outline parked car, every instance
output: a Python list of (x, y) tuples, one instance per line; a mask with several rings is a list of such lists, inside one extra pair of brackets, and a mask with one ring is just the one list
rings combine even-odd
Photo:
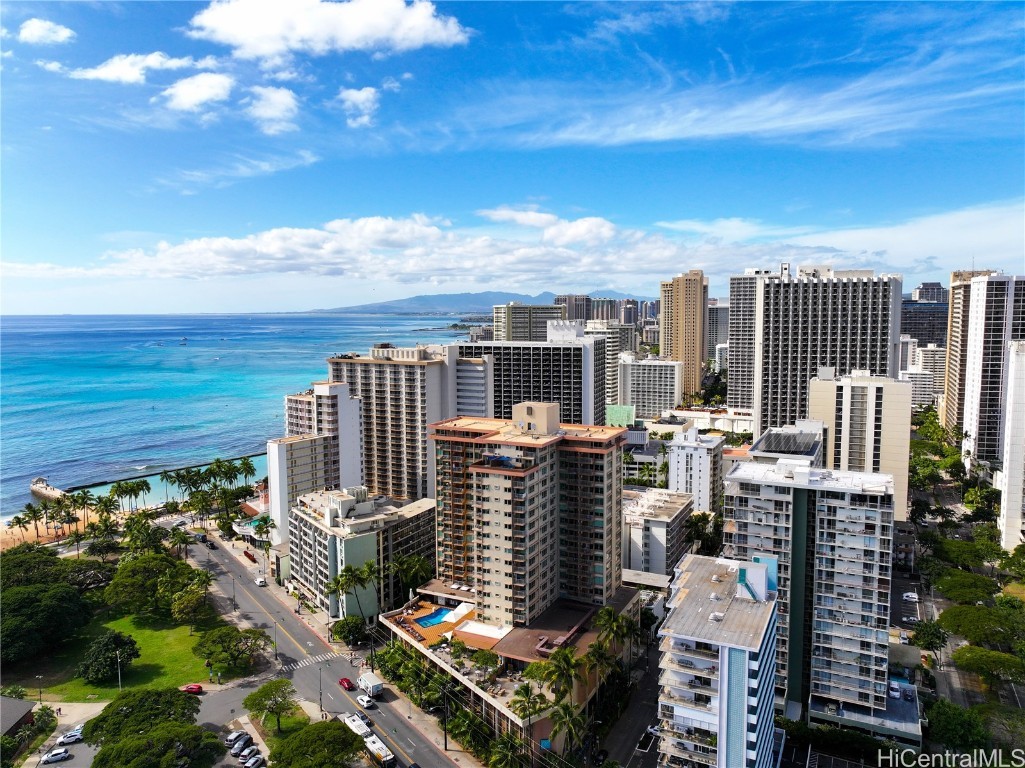
[(200, 684), (188, 684), (184, 686), (180, 689), (184, 692), (194, 694), (200, 694), (204, 691)]
[(915, 624), (919, 622), (919, 619), (915, 616), (906, 616), (902, 618), (902, 622), (908, 624)]
[(83, 740), (83, 735), (81, 731), (70, 731), (57, 738), (56, 745), (61, 746), (76, 743)]
[(41, 764), (47, 764), (59, 762), (67, 760), (72, 756), (70, 752), (65, 746), (51, 751), (44, 756), (41, 761)]
[(239, 762), (242, 766), (250, 759), (259, 753), (259, 749), (255, 744), (248, 747), (239, 754)]
[(901, 698), (901, 690), (899, 684), (894, 681), (890, 681), (888, 687), (888, 693), (889, 697), (898, 699)]
[(243, 553), (245, 557), (251, 561), (251, 562), (256, 563), (257, 561), (255, 554), (251, 551), (247, 549)]
[(375, 708), (375, 702), (371, 697), (364, 695), (360, 695), (356, 697), (359, 705), (367, 709)]
[(232, 757), (238, 757), (253, 741), (252, 736), (247, 733), (245, 733), (235, 741), (231, 748), (230, 753)]
[(904, 700), (911, 702), (915, 701), (915, 695), (913, 689), (908, 688), (903, 691), (903, 696)]
[(206, 547), (211, 550), (213, 550), (217, 549), (217, 547), (213, 540), (208, 539), (205, 543)]
[(900, 631), (900, 637), (899, 641), (901, 645), (909, 645), (909, 634), (905, 631)]
[(252, 757), (244, 764), (243, 768), (260, 768), (265, 765), (264, 759), (261, 755), (257, 754)]
[(917, 603), (919, 600), (919, 595), (915, 592), (905, 592), (902, 597), (903, 601), (908, 602)]
[(243, 730), (237, 730), (230, 733), (224, 740), (224, 745), (230, 747), (234, 745), (238, 739), (247, 734), (247, 732)]
[(267, 579), (261, 576), (255, 578), (255, 584), (258, 586), (263, 587), (267, 586)]
[(361, 722), (369, 728), (373, 726), (373, 724), (371, 720), (368, 716), (361, 712), (358, 711), (354, 714), (359, 718)]
[(343, 677), (338, 680), (338, 684), (345, 690), (350, 691), (356, 690), (356, 686), (349, 678)]
[(656, 725), (649, 725), (646, 730), (650, 734), (657, 737), (661, 735), (661, 727)]
[(593, 754), (592, 755), (592, 761), (595, 766), (600, 766), (604, 764), (609, 755), (609, 751), (603, 749)]

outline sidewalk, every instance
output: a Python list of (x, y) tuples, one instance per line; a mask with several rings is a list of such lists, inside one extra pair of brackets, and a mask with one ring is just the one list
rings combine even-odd
[(107, 703), (108, 702), (73, 702), (69, 703), (61, 702), (44, 702), (55, 709), (60, 708), (61, 714), (57, 716), (57, 725), (53, 733), (37, 751), (36, 755), (29, 755), (25, 761), (24, 766), (38, 766), (43, 756), (55, 747), (56, 740), (63, 734), (95, 717), (100, 713)]

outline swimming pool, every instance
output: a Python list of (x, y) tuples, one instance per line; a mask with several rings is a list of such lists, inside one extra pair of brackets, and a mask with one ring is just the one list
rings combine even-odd
[(413, 620), (422, 627), (431, 627), (446, 621), (451, 612), (448, 608), (439, 607), (427, 615)]

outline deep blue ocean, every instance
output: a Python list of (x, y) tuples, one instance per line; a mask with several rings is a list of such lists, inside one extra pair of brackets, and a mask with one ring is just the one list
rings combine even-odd
[[(255, 314), (251, 315), (95, 316), (6, 316), (0, 319), (0, 517), (11, 517), (32, 499), (28, 489), (32, 478), (42, 475), (58, 488), (89, 486), (227, 458), (265, 453), (266, 440), (283, 435), (283, 396), (309, 388), (311, 382), (327, 379), (327, 357), (342, 352), (366, 352), (374, 343), (387, 341), (400, 345), (452, 341), (462, 335), (445, 328), (459, 317), (307, 314)], [(164, 491), (155, 485), (150, 501), (162, 500)], [(264, 456), (253, 459), (263, 477)]]

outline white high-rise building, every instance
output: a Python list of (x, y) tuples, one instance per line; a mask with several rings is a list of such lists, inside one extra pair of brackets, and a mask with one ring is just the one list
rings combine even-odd
[(619, 380), (618, 404), (635, 406), (637, 416), (644, 419), (657, 418), (666, 410), (673, 409), (680, 404), (683, 394), (683, 377), (684, 363), (652, 357), (642, 358), (632, 353), (623, 353), (618, 356)]
[(1022, 436), (1020, 426), (1025, 424), (1025, 341), (1015, 341), (1008, 344), (1004, 414), (1007, 425), (1018, 425), (1018, 429), (1005, 429), (1004, 435), (1002, 468), (995, 478), (994, 486), (1000, 489), (1001, 495), (999, 524), (1002, 536), (1001, 546), (1009, 552), (1025, 541), (1025, 440)]
[(493, 310), (494, 337), (495, 341), (545, 341), (547, 337), (547, 322), (551, 320), (567, 320), (567, 307), (561, 304), (549, 305), (527, 305), (517, 302), (511, 302), (504, 305), (494, 305)]
[(900, 371), (899, 376), (899, 381), (911, 383), (912, 389), (912, 407), (918, 409), (926, 406), (935, 405), (936, 399), (935, 384), (936, 378), (932, 371), (925, 370), (921, 365), (913, 364), (909, 369)]
[(778, 559), (778, 592), (779, 614), (775, 683), (777, 708), (794, 720), (806, 709), (830, 711), (838, 724), (900, 737), (905, 729), (888, 722), (887, 691), (888, 635), (893, 541), (893, 478), (889, 475), (813, 468), (807, 460), (781, 459), (774, 465), (753, 462), (735, 465), (726, 477), (724, 555), (750, 561), (768, 554)]
[(765, 562), (750, 562), (689, 555), (677, 565), (667, 605), (669, 612), (659, 631), (661, 654), (658, 703), (662, 729), (659, 744), (659, 766), (714, 766), (718, 768), (768, 768), (773, 765), (773, 666), (770, 660), (776, 655), (777, 627), (776, 563), (772, 557), (762, 558)]
[(606, 404), (616, 404), (619, 396), (619, 356), (621, 352), (633, 351), (637, 346), (637, 333), (634, 327), (607, 320), (592, 320), (585, 323), (584, 335), (604, 338), (606, 343), (606, 391), (605, 400)]
[(351, 395), (349, 385), (342, 383), (315, 382), (310, 390), (285, 397), (285, 417), (286, 437), (267, 441), (269, 513), (276, 526), (271, 531), (272, 542), (279, 543), (288, 535), (288, 509), (299, 495), (323, 489), (332, 489), (360, 485), (363, 480), (362, 455), (362, 401)]
[(933, 375), (933, 393), (939, 395), (943, 393), (944, 389), (947, 354), (946, 348), (932, 344), (924, 346), (918, 346), (915, 355), (914, 364)]
[(725, 437), (721, 435), (702, 435), (696, 427), (683, 432), (677, 433), (668, 445), (668, 488), (673, 491), (693, 495), (695, 511), (721, 513), (723, 486), (723, 469), (722, 460)]
[(810, 382), (808, 412), (809, 418), (823, 422), (826, 428), (826, 440), (823, 455), (825, 468), (889, 474), (894, 478), (894, 509), (897, 521), (907, 520), (908, 479), (912, 405), (912, 385), (882, 376), (873, 376), (863, 371), (853, 371), (849, 376), (835, 377), (830, 369), (824, 369)]
[(727, 403), (732, 408), (752, 408), (754, 415), (756, 436), (769, 427), (790, 424), (806, 416), (808, 384), (821, 367), (833, 367), (841, 376), (860, 369), (878, 375), (897, 376), (901, 283), (900, 275), (875, 275), (869, 270), (836, 271), (826, 266), (799, 267), (793, 274), (789, 264), (783, 264), (778, 275), (756, 270), (731, 278), (730, 339), (730, 373)]
[(963, 429), (968, 346), (968, 333), (973, 277), (995, 274), (992, 270), (952, 271), (949, 292), (949, 306), (947, 316), (946, 364), (944, 370), (945, 380), (940, 421), (951, 435), (959, 434)]
[(975, 461), (999, 464), (1002, 455), (1004, 430), (1007, 423), (1004, 417), (1004, 393), (1008, 342), (1025, 340), (1025, 276), (993, 274), (971, 278), (969, 314), (966, 339), (963, 431), (966, 435), (962, 444), (962, 452), (971, 454)]
[(898, 371), (908, 370), (915, 360), (915, 355), (917, 348), (917, 340), (906, 334), (899, 335), (899, 354)]

